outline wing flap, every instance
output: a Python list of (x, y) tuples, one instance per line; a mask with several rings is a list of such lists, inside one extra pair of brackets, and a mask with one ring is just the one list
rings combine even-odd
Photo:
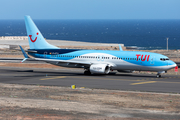
[(89, 62), (76, 61), (70, 60), (64, 60), (54, 59), (50, 59), (38, 58), (34, 58), (34, 60), (43, 61), (47, 62), (51, 62), (64, 63), (73, 64), (86, 65), (90, 65), (93, 63)]

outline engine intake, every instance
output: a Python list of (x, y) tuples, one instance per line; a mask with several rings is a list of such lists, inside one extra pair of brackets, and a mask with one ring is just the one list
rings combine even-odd
[(91, 65), (90, 68), (89, 68), (91, 73), (94, 74), (108, 74), (110, 71), (110, 67), (106, 64), (93, 64), (95, 65)]

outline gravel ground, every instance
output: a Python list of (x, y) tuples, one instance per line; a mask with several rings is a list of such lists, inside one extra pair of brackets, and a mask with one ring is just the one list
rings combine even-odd
[(134, 92), (128, 92), (113, 90), (107, 90), (78, 88), (74, 89), (69, 88), (65, 87), (45, 86), (26, 85), (4, 84), (0, 83), (0, 119), (62, 119), (72, 120), (79, 119), (90, 119), (94, 120), (103, 119), (115, 120), (122, 119), (155, 119), (158, 115), (161, 119), (164, 118), (171, 118), (180, 119), (180, 94), (166, 94)]

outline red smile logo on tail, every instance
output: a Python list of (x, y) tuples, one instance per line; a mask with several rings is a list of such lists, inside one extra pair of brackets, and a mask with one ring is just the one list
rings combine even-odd
[[(31, 42), (35, 42), (37, 40), (37, 36), (33, 41), (32, 39), (32, 35), (29, 35)], [(40, 33), (37, 32), (36, 34), (38, 35)]]

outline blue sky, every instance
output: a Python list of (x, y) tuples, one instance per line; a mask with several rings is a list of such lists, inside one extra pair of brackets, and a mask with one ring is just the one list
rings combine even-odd
[(29, 15), (34, 19), (180, 19), (180, 0), (0, 0), (0, 19), (23, 19), (25, 15)]

